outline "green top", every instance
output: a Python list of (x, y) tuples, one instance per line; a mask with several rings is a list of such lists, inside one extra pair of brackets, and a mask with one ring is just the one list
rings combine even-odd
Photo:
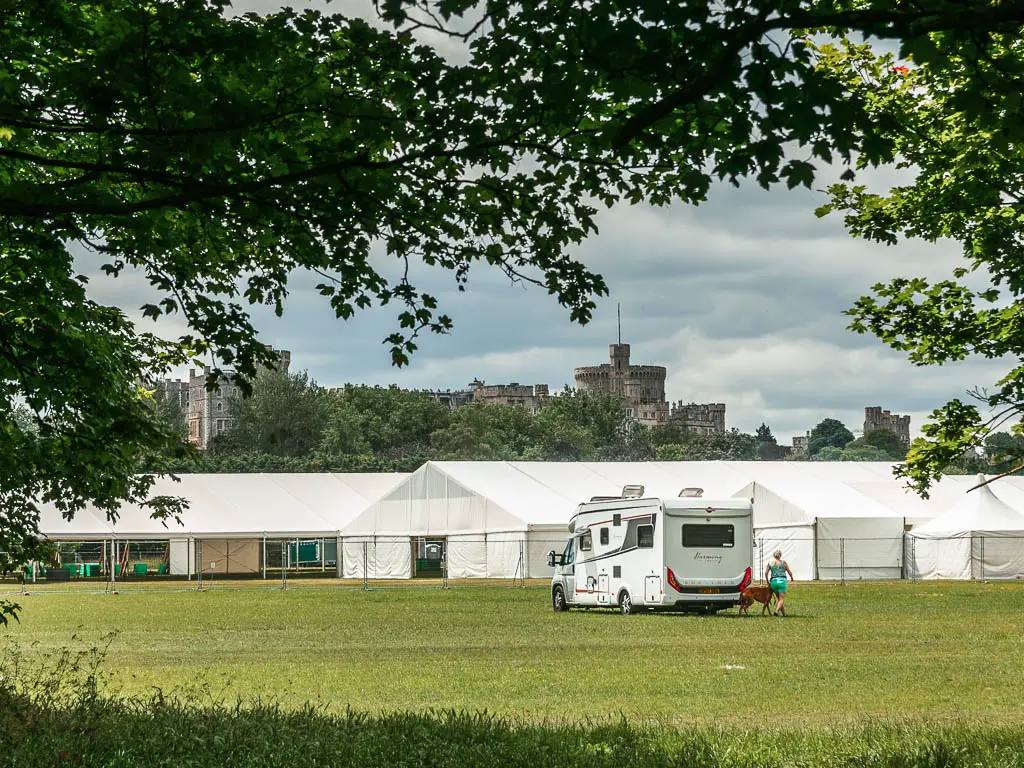
[(786, 579), (786, 567), (783, 561), (769, 563), (769, 567), (772, 580), (777, 579)]

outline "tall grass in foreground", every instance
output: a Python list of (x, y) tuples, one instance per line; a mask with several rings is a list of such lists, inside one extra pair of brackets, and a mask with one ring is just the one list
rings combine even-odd
[(690, 729), (632, 725), (623, 720), (577, 724), (519, 722), (482, 713), (451, 711), (370, 715), (352, 711), (332, 715), (315, 706), (288, 712), (260, 699), (224, 701), (198, 691), (168, 697), (156, 690), (150, 698), (101, 694), (104, 648), (66, 649), (40, 656), (29, 656), (10, 645), (0, 657), (0, 766), (108, 766), (281, 767), (294, 768), (336, 766), (522, 766), (529, 768), (628, 766), (810, 766), (1024, 766), (1024, 732), (1020, 728), (890, 721), (870, 725), (774, 730), (766, 719), (751, 717), (750, 728), (701, 726)]

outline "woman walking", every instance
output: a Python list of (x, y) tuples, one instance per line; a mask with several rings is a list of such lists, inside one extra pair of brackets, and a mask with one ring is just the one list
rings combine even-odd
[(775, 616), (785, 616), (784, 604), (787, 588), (787, 579), (793, 579), (793, 574), (787, 562), (782, 559), (782, 550), (776, 550), (773, 554), (773, 559), (765, 569), (765, 578), (776, 598)]

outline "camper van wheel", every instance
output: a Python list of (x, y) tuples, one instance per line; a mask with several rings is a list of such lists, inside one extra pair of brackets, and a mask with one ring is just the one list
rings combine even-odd
[(568, 610), (568, 606), (565, 597), (563, 589), (560, 585), (556, 585), (553, 589), (552, 594), (552, 607), (555, 612), (563, 612)]
[(619, 607), (621, 615), (629, 615), (633, 613), (633, 607), (631, 598), (629, 592), (624, 590), (619, 596)]

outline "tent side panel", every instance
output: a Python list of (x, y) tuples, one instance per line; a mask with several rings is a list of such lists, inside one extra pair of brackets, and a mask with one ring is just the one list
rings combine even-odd
[(903, 519), (899, 517), (886, 518), (818, 518), (818, 578), (824, 580), (857, 579), (900, 579), (902, 574), (903, 540)]
[(354, 538), (344, 538), (342, 545), (342, 574), (344, 578), (361, 579), (368, 575), (367, 565), (373, 546), (372, 539)]
[(988, 580), (1017, 579), (1024, 578), (1024, 536), (993, 535), (977, 532), (972, 540), (976, 573), (974, 577)]
[[(511, 578), (523, 576), (526, 561), (525, 532), (490, 534), (487, 538), (487, 578)], [(524, 561), (520, 563), (520, 553)]]
[(796, 580), (811, 580), (815, 579), (814, 560), (814, 529), (812, 525), (784, 526), (754, 530), (754, 553), (753, 562), (758, 571), (754, 575), (755, 579), (763, 579), (765, 566), (770, 562), (774, 551), (781, 550), (783, 558), (790, 566)]
[(447, 541), (447, 566), (449, 578), (483, 578), (487, 576), (487, 545), (483, 533), (463, 536), (448, 536)]
[(412, 578), (412, 550), (409, 536), (378, 536), (374, 542), (368, 546), (368, 552), (372, 553), (369, 565), (369, 577), (379, 579), (407, 579)]
[(936, 538), (914, 537), (912, 543), (908, 549), (913, 555), (913, 575), (918, 579), (944, 579), (967, 580), (971, 578), (971, 538)]
[(567, 529), (563, 531), (542, 530), (530, 530), (526, 536), (525, 558), (526, 562), (526, 577), (536, 579), (550, 579), (555, 570), (547, 565), (548, 551), (563, 552), (569, 534)]
[(260, 540), (256, 539), (203, 539), (202, 540), (202, 556), (203, 562), (198, 565), (205, 576), (211, 574), (250, 575), (259, 573)]
[(169, 570), (171, 575), (190, 575), (195, 574), (195, 549), (193, 543), (187, 539), (181, 538), (169, 540), (170, 553), (169, 551)]

